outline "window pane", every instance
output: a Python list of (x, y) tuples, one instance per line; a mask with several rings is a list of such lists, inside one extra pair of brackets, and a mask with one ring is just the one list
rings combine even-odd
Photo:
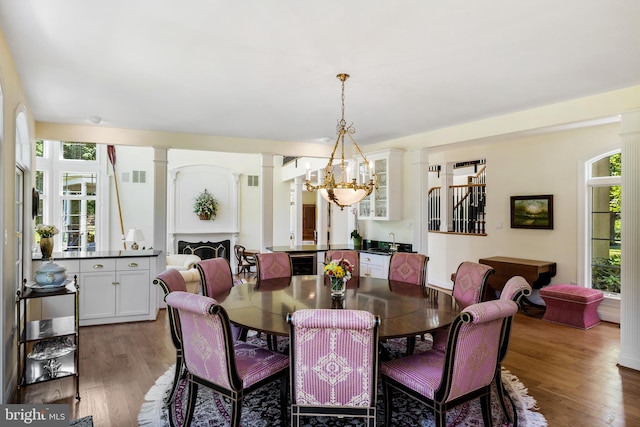
[(592, 288), (609, 292), (620, 293), (620, 251), (621, 245), (620, 186), (592, 187), (592, 239), (591, 248), (592, 258), (591, 262), (592, 272)]
[(97, 175), (94, 173), (81, 173), (67, 172), (62, 175), (62, 195), (79, 195), (96, 196), (96, 189)]
[(37, 169), (36, 174), (36, 189), (42, 197), (45, 193), (44, 192), (44, 172)]
[(36, 140), (36, 157), (44, 157), (44, 141), (42, 140)]
[(610, 156), (604, 158), (597, 161), (592, 164), (591, 176), (594, 177), (621, 176), (621, 154), (617, 153)]
[(94, 143), (63, 142), (62, 143), (62, 159), (75, 160), (96, 161), (96, 144)]

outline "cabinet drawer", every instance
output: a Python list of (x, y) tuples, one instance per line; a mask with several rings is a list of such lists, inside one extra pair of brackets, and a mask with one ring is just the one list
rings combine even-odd
[(102, 259), (89, 259), (80, 261), (80, 273), (86, 273), (102, 271), (115, 271), (116, 264), (115, 259), (109, 258)]
[(389, 260), (389, 256), (385, 255), (374, 255), (366, 253), (360, 253), (360, 263), (365, 264), (382, 267), (388, 266)]
[(149, 270), (149, 258), (126, 258), (122, 259), (116, 259), (116, 269), (119, 271), (145, 270)]

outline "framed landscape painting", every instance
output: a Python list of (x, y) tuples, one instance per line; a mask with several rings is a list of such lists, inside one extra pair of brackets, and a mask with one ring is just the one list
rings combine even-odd
[(553, 229), (553, 195), (539, 195), (535, 196), (511, 196), (511, 228), (548, 229)]

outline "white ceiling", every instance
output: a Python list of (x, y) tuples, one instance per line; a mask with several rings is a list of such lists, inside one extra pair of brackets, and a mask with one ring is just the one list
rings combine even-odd
[(340, 114), (340, 83), (335, 76), (342, 71), (352, 75), (346, 84), (346, 121), (355, 123), (357, 143), (363, 145), (640, 84), (640, 0), (405, 0), (401, 1), (357, 0), (232, 0), (1, 0), (0, 24), (37, 121), (88, 125), (90, 116), (101, 117), (103, 126), (290, 141), (316, 141), (335, 138), (335, 126)]

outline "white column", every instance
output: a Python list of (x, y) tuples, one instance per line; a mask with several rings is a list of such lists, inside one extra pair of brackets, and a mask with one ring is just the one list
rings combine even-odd
[(294, 180), (294, 205), (292, 221), (294, 225), (293, 231), (294, 235), (294, 245), (302, 245), (302, 236), (303, 232), (302, 221), (302, 212), (303, 206), (302, 193), (303, 189), (304, 177), (302, 176), (297, 176)]
[(412, 228), (413, 240), (413, 250), (420, 253), (428, 255), (428, 216), (427, 195), (429, 183), (428, 182), (428, 150), (423, 148), (416, 150), (412, 150), (409, 154), (412, 160), (412, 175), (415, 179), (411, 181), (412, 188), (413, 208), (412, 222), (409, 224)]
[(621, 298), (620, 348), (619, 365), (640, 371), (640, 336), (637, 327), (640, 322), (640, 265), (640, 238), (640, 188), (640, 110), (622, 114), (621, 130), (622, 150), (622, 231)]
[(262, 184), (261, 189), (261, 237), (260, 250), (264, 252), (266, 247), (273, 246), (273, 221), (274, 215), (273, 211), (274, 187), (273, 181), (274, 177), (274, 165), (273, 154), (263, 153), (261, 156), (261, 180)]

